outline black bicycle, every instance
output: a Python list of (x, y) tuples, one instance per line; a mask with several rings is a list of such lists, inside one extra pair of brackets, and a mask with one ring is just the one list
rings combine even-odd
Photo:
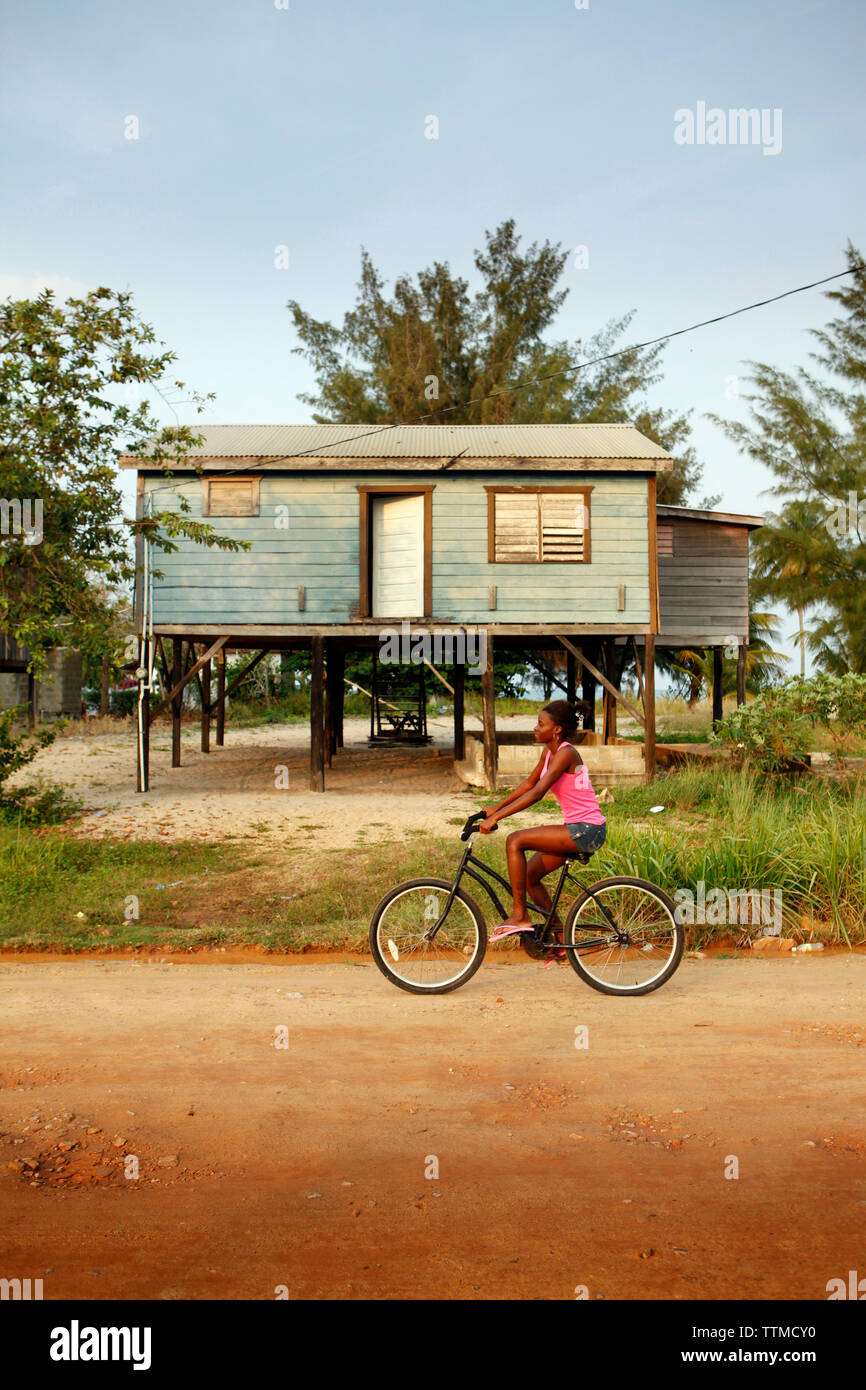
[[(575, 850), (565, 856), (549, 911), (527, 903), (533, 931), (518, 934), (524, 951), (534, 959), (549, 959), (554, 952), (565, 951), (569, 963), (585, 983), (608, 995), (641, 995), (660, 988), (677, 970), (684, 948), (684, 930), (671, 897), (655, 884), (639, 878), (614, 876), (585, 885), (572, 870), (573, 861), (588, 863), (592, 854)], [(494, 882), (510, 893), (508, 880), (472, 853), (473, 839), (484, 812), (469, 816), (459, 838), (467, 844), (453, 882), (433, 877), (409, 880), (388, 891), (374, 911), (369, 932), (370, 948), (377, 966), (391, 982), (410, 993), (442, 994), (465, 984), (481, 966), (487, 946), (487, 928), (480, 908), (461, 883), (469, 877), (485, 890), (501, 919), (507, 915), (493, 886)], [(550, 923), (568, 881), (580, 890), (565, 919), (562, 942), (557, 941)]]

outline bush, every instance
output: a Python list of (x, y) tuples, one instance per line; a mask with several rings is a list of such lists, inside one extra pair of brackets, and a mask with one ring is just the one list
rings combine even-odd
[(110, 714), (119, 717), (128, 717), (136, 712), (138, 701), (138, 690), (136, 686), (128, 689), (113, 689), (110, 693)]
[[(138, 698), (137, 682), (128, 687), (117, 687), (110, 690), (109, 695), (109, 711), (112, 716), (119, 717), (127, 717), (136, 713)], [(87, 705), (98, 707), (101, 702), (101, 690), (96, 687), (82, 687), (82, 695)]]
[(6, 710), (0, 710), (0, 793), (5, 792), (5, 784), (9, 777), (32, 762), (43, 748), (51, 744), (59, 731), (60, 725), (47, 729), (43, 728), (33, 732), (27, 731), (16, 735), (14, 729), (16, 718), (25, 714), (25, 707), (16, 707)]
[(62, 720), (52, 728), (16, 734), (14, 728), (16, 717), (24, 710), (17, 708), (0, 711), (0, 820), (14, 820), (30, 825), (52, 824), (67, 818), (81, 807), (81, 802), (68, 796), (62, 787), (43, 783), (29, 784), (11, 788), (7, 785), (9, 778), (33, 761), (41, 750), (51, 744), (65, 724)]
[(711, 737), (713, 742), (728, 745), (737, 756), (753, 762), (764, 771), (776, 771), (797, 760), (814, 745), (814, 729), (817, 724), (827, 731), (833, 743), (837, 763), (841, 764), (844, 750), (866, 731), (866, 677), (849, 673), (842, 677), (822, 675), (806, 679), (797, 677), (764, 691), (749, 705), (740, 706), (720, 722)]
[(0, 796), (0, 820), (6, 823), (18, 823), (33, 827), (58, 824), (68, 819), (82, 809), (84, 803), (78, 798), (69, 796), (62, 786), (40, 782), (9, 789)]

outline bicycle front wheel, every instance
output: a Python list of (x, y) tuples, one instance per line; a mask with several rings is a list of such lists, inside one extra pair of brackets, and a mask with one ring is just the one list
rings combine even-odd
[(428, 878), (409, 881), (394, 888), (381, 900), (372, 917), (369, 938), (371, 952), (378, 967), (389, 980), (400, 988), (412, 993), (437, 994), (448, 992), (467, 982), (478, 969), (484, 957), (487, 941), (485, 921), (479, 907), (462, 889), (458, 889), (444, 919), (431, 940), (430, 932), (445, 910), (453, 884), (443, 879)]
[(681, 960), (685, 938), (684, 927), (677, 921), (675, 903), (663, 890), (648, 881), (627, 877), (612, 877), (597, 882), (580, 896), (571, 909), (565, 923), (564, 944), (578, 949), (568, 952), (569, 963), (587, 984), (605, 994), (634, 995), (646, 994), (660, 987), (673, 975)]

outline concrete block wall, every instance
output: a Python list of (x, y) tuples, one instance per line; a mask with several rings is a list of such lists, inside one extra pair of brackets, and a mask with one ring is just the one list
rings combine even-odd
[[(37, 682), (36, 701), (38, 719), (80, 718), (83, 666), (81, 654), (66, 648), (57, 648), (48, 653), (46, 670), (42, 679)], [(8, 673), (0, 673), (0, 707), (26, 706), (28, 698), (28, 677), (26, 673)]]

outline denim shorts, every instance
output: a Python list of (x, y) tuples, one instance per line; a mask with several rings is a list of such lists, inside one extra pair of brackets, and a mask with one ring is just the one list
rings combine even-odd
[(606, 822), (598, 824), (578, 822), (565, 824), (578, 850), (589, 854), (601, 848), (606, 838)]

